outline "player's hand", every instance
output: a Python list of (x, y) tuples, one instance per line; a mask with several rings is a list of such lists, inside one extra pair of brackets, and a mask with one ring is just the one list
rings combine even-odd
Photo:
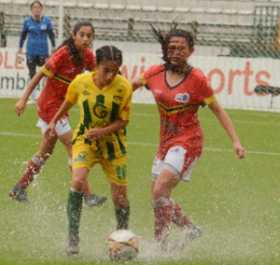
[(245, 157), (246, 150), (245, 149), (241, 144), (239, 141), (238, 142), (234, 142), (233, 145), (233, 147), (237, 156), (237, 158), (242, 159)]
[(86, 138), (90, 140), (97, 140), (104, 136), (105, 135), (105, 131), (104, 128), (93, 128), (89, 130), (88, 131), (86, 134)]
[(21, 48), (19, 48), (17, 52), (17, 54), (23, 54), (23, 49)]
[(16, 54), (16, 64), (18, 65), (23, 63), (24, 61), (24, 55), (23, 57), (24, 54), (22, 49), (19, 49)]
[(45, 133), (47, 137), (51, 138), (52, 137), (56, 136), (56, 129), (55, 131), (56, 123), (52, 121), (48, 124), (48, 127)]
[(19, 116), (24, 112), (26, 107), (26, 102), (27, 104), (26, 100), (22, 99), (19, 99), (16, 104), (15, 107), (16, 114)]

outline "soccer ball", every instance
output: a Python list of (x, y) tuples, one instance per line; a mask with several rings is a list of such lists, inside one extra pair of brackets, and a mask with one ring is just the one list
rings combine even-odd
[(111, 260), (112, 261), (126, 261), (134, 259), (137, 255), (139, 251), (139, 237), (136, 236), (132, 231), (128, 230), (120, 229), (121, 230), (117, 230), (110, 234), (108, 238), (108, 253)]

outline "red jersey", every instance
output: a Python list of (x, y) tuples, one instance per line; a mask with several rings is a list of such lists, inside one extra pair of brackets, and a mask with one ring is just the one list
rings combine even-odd
[(170, 147), (177, 145), (183, 146), (188, 152), (195, 156), (199, 156), (202, 150), (203, 136), (197, 113), (200, 106), (213, 102), (214, 98), (212, 89), (208, 84), (205, 76), (199, 69), (193, 68), (190, 71), (180, 83), (172, 87), (167, 83), (165, 67), (164, 65), (151, 66), (144, 74), (143, 77), (145, 86), (152, 92), (158, 107), (160, 115), (160, 143), (158, 153), (159, 158), (163, 159), (166, 153)]
[(83, 59), (83, 63), (77, 67), (74, 63), (68, 47), (69, 46), (64, 46), (59, 49), (53, 54), (51, 56), (41, 70), (48, 78), (46, 84), (39, 97), (37, 103), (38, 114), (40, 118), (49, 123), (63, 102), (68, 86), (75, 76), (79, 74), (85, 70), (93, 70), (95, 66), (95, 57), (90, 49), (88, 48), (84, 50)]

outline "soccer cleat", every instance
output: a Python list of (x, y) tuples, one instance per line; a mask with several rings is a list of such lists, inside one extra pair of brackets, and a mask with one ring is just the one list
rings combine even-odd
[(92, 194), (88, 195), (84, 195), (84, 201), (85, 205), (87, 205), (89, 207), (101, 206), (107, 199), (107, 197), (103, 196), (99, 196), (95, 194)]
[(13, 199), (19, 202), (28, 202), (27, 194), (26, 190), (17, 185), (9, 192), (9, 196)]
[(79, 245), (77, 245), (69, 244), (66, 251), (67, 255), (67, 256), (71, 256), (78, 255), (79, 253)]
[(189, 238), (191, 241), (196, 239), (202, 236), (202, 231), (200, 227), (192, 224), (191, 226), (190, 224), (190, 231), (188, 237), (189, 235)]
[(68, 245), (66, 249), (66, 252), (68, 256), (71, 256), (78, 255), (80, 250), (79, 247), (79, 238), (76, 236), (70, 236), (69, 239)]
[(158, 246), (161, 252), (169, 252), (170, 248), (170, 242), (169, 237), (171, 229), (169, 225), (167, 228), (163, 230), (160, 236), (157, 240)]
[(179, 249), (181, 249), (182, 250), (187, 244), (196, 239), (202, 236), (202, 232), (201, 228), (193, 224), (189, 224), (184, 228), (182, 233), (183, 237), (180, 243), (179, 244)]

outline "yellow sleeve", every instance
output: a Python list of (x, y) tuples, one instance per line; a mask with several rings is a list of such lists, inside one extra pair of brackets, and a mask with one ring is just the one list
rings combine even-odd
[(54, 73), (45, 66), (47, 65), (45, 65), (41, 67), (40, 70), (43, 74), (49, 78), (52, 78), (54, 75)]
[(75, 105), (78, 99), (78, 86), (79, 80), (78, 82), (78, 77), (76, 77), (70, 84), (67, 89), (67, 94), (66, 92), (65, 100), (69, 102), (74, 105), (74, 103)]
[(127, 92), (123, 100), (123, 102), (121, 106), (120, 111), (119, 118), (125, 121), (127, 121), (129, 120), (129, 116), (131, 107), (132, 99), (132, 85), (127, 81), (125, 84), (126, 90)]
[(207, 105), (209, 105), (215, 101), (216, 101), (216, 99), (214, 95), (211, 96), (204, 99), (204, 103)]

